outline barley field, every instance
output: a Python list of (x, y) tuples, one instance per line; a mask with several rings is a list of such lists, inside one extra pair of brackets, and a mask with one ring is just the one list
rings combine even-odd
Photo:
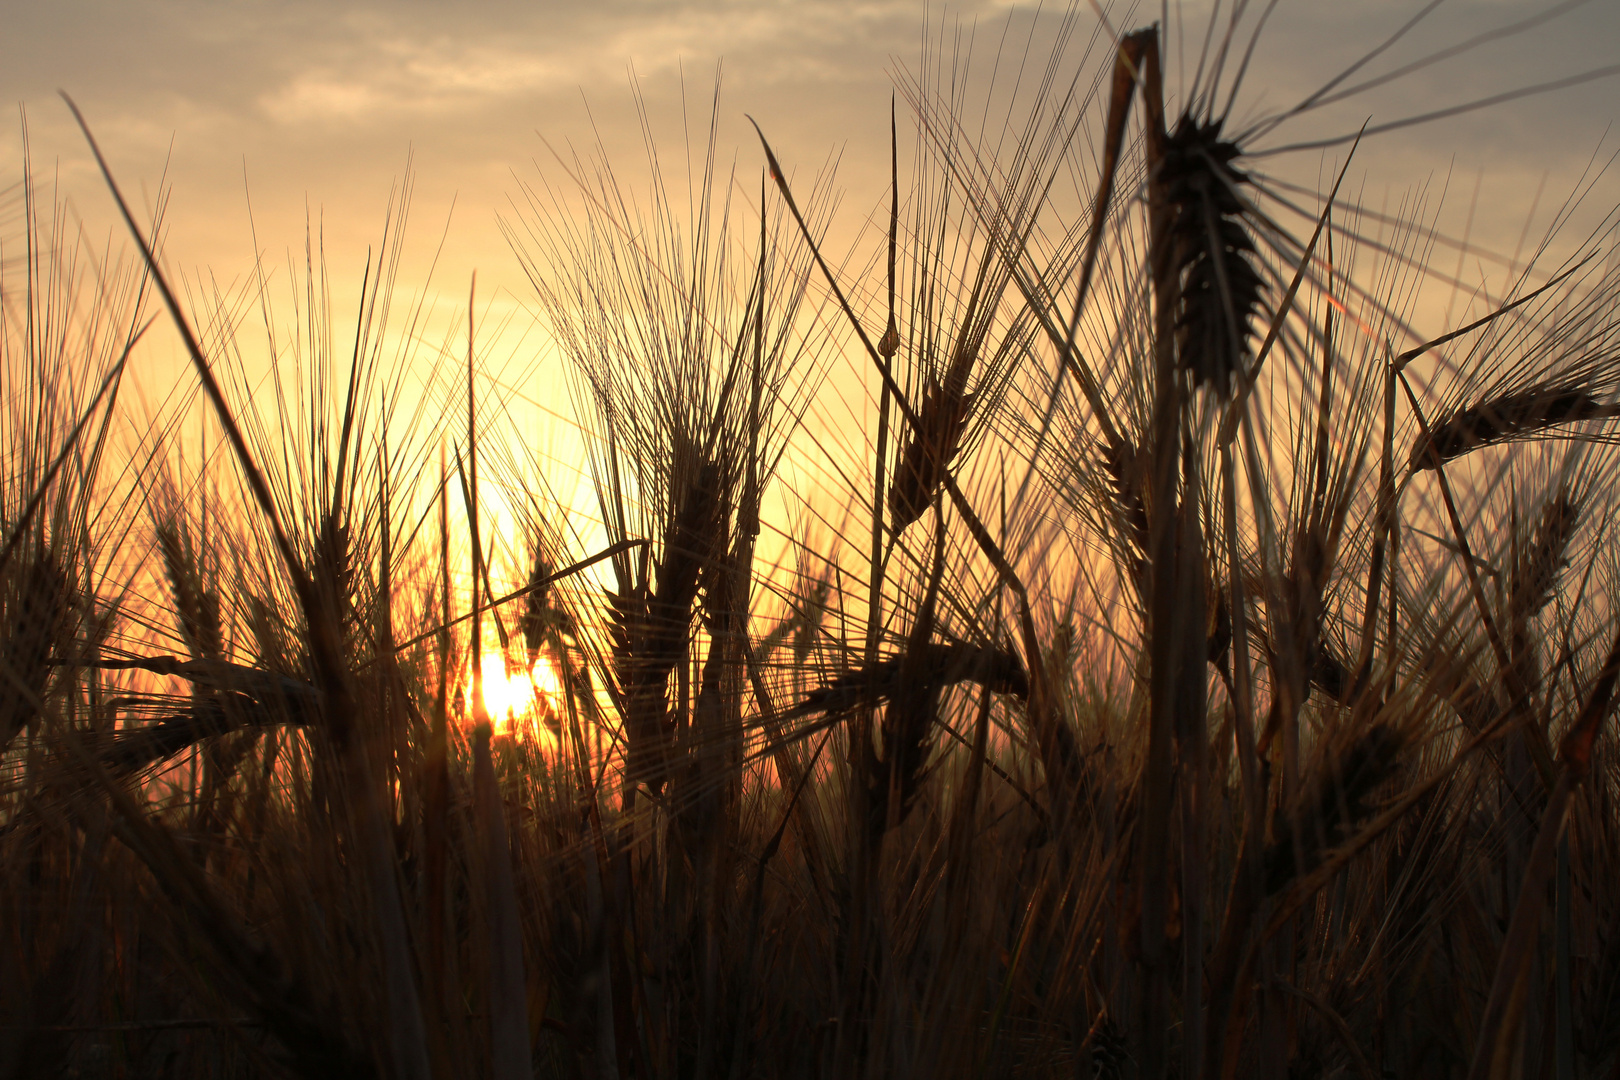
[[(623, 180), (605, 147), (550, 145), (544, 168), (517, 173), (503, 230), (556, 374), (540, 426), (505, 391), (541, 376), (494, 353), (476, 278), (450, 319), (399, 280), (411, 181), (398, 187), (356, 293), (333, 292), (317, 228), (286, 267), (218, 284), (166, 268), (161, 235), (186, 206), (138, 191), (100, 156), (97, 123), (66, 98), (127, 230), (125, 246), (86, 244), (44, 171), (20, 161), (0, 204), (0, 1078), (843, 1078), (1620, 1077), (1619, 597), (1620, 227), (1609, 138), (1583, 174), (1550, 178), (1547, 214), (1508, 252), (1439, 226), (1444, 191), (1375, 195), (1356, 154), (1414, 124), (1442, 143), (1456, 117), (1569, 88), (1614, 101), (1616, 69), (1560, 70), (1485, 97), (1343, 124), (1328, 107), (1537, 22), (1522, 12), (1402, 68), (1369, 54), (1298, 103), (1255, 104), (1250, 59), (1269, 13), (1242, 4), (1194, 24), (1122, 8), (1061, 11), (1025, 42), (925, 19), (921, 58), (895, 71), (888, 178), (852, 243), (832, 240), (841, 195), (830, 169), (784, 156), (764, 118), (723, 146), (720, 119), (750, 109), (719, 87), (686, 103), (686, 130), (645, 133), (652, 183)], [(142, 385), (130, 358), (162, 336), (190, 361), (175, 389)], [(1314, 187), (1273, 166), (1303, 156), (1322, 164)], [(1397, 41), (1427, 9), (1388, 20)]]

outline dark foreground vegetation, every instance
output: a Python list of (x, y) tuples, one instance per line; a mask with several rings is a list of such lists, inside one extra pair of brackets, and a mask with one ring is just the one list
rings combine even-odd
[[(1317, 98), (1267, 121), (1229, 120), (1255, 18), (1215, 30), (1191, 84), (1168, 87), (1157, 28), (1119, 38), (1081, 11), (1050, 21), (984, 105), (944, 46), (899, 80), (893, 196), (874, 217), (870, 261), (823, 259), (830, 191), (760, 144), (732, 167), (698, 145), (688, 177), (637, 202), (597, 157), (557, 157), (564, 185), (526, 189), (508, 231), (570, 376), (594, 505), (558, 500), (537, 442), (500, 411), (471, 316), (438, 351), (421, 347), (424, 311), (391, 312), (400, 205), (355, 308), (330, 308), (312, 255), (287, 329), (266, 273), (243, 295), (177, 291), (142, 246), (157, 229), (135, 208), (136, 259), (91, 264), (43, 189), (26, 180), (5, 196), (0, 614), (0, 1077), (316, 1077), (1591, 1077), (1620, 1075), (1620, 751), (1609, 715), (1620, 669), (1612, 420), (1620, 411), (1620, 218), (1490, 265), (1498, 280), (1425, 341), (1417, 308), (1459, 260), (1416, 203), (1375, 212), (1347, 194), (1357, 132), (1311, 130), (1336, 148), (1321, 193), (1266, 179), (1255, 149), (1308, 141)], [(130, 439), (130, 348), (174, 325), (196, 364), (197, 409)], [(545, 688), (504, 720), (483, 704), (484, 656)], [(418, 402), (398, 390), (411, 363), (437, 369)], [(245, 351), (255, 323), (270, 337), (267, 364)]]

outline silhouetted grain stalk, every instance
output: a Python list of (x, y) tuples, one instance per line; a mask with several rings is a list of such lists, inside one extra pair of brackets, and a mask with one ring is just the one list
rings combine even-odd
[(71, 610), (72, 596), (69, 581), (55, 554), (47, 550), (25, 563), (12, 565), (3, 580), (5, 605), (0, 614), (4, 627), (0, 641), (0, 669), (7, 685), (0, 692), (0, 751), (10, 744), (20, 731), (38, 718), (40, 703), (47, 699), (52, 672), (51, 659), (62, 651), (72, 631)]
[(729, 510), (724, 500), (725, 485), (719, 466), (706, 462), (699, 466), (675, 511), (663, 545), (663, 556), (654, 573), (656, 586), (639, 585), (631, 598), (616, 597), (622, 640), (618, 654), (628, 736), (627, 779), (659, 793), (667, 781), (679, 717), (671, 715), (668, 684), (671, 673), (686, 659), (690, 626), (703, 572), (724, 549)]
[(1530, 622), (1552, 601), (1561, 571), (1567, 566), (1569, 550), (1583, 511), (1574, 494), (1566, 483), (1546, 498), (1532, 533), (1521, 542), (1516, 529), (1508, 589), (1506, 617), (1511, 662), (1520, 669), (1519, 681), (1533, 695), (1538, 696), (1542, 679)]
[[(310, 638), (310, 659), (322, 714), (343, 775), (345, 793), (351, 800), (360, 861), (371, 895), (385, 974), (391, 1064), (402, 1077), (427, 1077), (428, 1065), (419, 998), (411, 965), (395, 870), (384, 818), (365, 753), (354, 731), (355, 709), (351, 676), (343, 651), (342, 595), (336, 595), (344, 578), (342, 510), (343, 456), (348, 450), (349, 420), (353, 414), (353, 383), (345, 412), (344, 435), (331, 507), (321, 519), (324, 544), (317, 555), (313, 576), (284, 531), (276, 503), (213, 373), (140, 228), (136, 224), (76, 106), (70, 103), (118, 206), (145, 259), (146, 265), (187, 347), (207, 395), (256, 501), (270, 528), (285, 571), (292, 581)], [(149, 850), (142, 855), (160, 879), (174, 871)]]
[[(959, 405), (937, 394), (933, 400), (953, 410), (951, 427), (942, 429), (938, 412), (931, 427), (919, 414), (896, 381), (891, 363), (898, 350), (897, 334), (886, 333), (875, 346), (815, 243), (814, 235), (799, 210), (778, 160), (761, 132), (771, 174), (842, 311), (882, 379), (883, 405), (880, 416), (872, 526), (872, 560), (865, 664), (875, 665), (884, 557), (882, 509), (883, 470), (887, 457), (885, 434), (891, 404), (905, 419), (902, 465), (907, 470), (894, 481), (902, 496), (890, 507), (896, 531), (915, 518), (921, 483), (937, 484), (940, 500), (946, 495), (979, 550), (1017, 599), (1019, 636), (1030, 658), (1028, 711), (1052, 798), (1065, 818), (1078, 755), (1045, 672), (1026, 589), (1020, 577), (944, 466), (955, 452), (952, 442)], [(877, 885), (877, 821), (895, 822), (896, 801), (902, 802), (906, 775), (913, 770), (923, 726), (933, 726), (933, 685), (925, 680), (916, 684), (909, 700), (890, 705), (885, 763), (878, 755), (868, 720), (875, 702), (870, 698), (853, 711), (849, 732), (853, 795), (849, 811), (850, 861), (854, 869), (843, 893), (845, 982), (833, 1068), (846, 1072), (872, 1050), (864, 1034), (875, 990), (888, 979), (873, 949), (879, 932), (871, 897)], [(916, 677), (919, 652), (933, 632), (926, 599), (898, 665)], [(873, 812), (871, 794), (884, 791), (881, 820)], [(955, 354), (965, 370), (972, 352)], [(931, 322), (925, 319), (919, 334), (927, 334)]]
[(1556, 426), (1620, 416), (1620, 406), (1605, 404), (1580, 385), (1539, 385), (1481, 401), (1438, 418), (1414, 443), (1408, 457), (1411, 471), (1433, 469), (1475, 450), (1539, 435)]

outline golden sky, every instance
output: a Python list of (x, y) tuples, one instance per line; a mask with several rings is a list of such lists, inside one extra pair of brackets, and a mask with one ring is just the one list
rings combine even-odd
[[(376, 235), (389, 186), (414, 152), (417, 179), (412, 235), (418, 247), (430, 247), (456, 203), (439, 282), (457, 296), (474, 265), (489, 283), (527, 293), (494, 223), (522, 176), (550, 157), (536, 132), (558, 143), (588, 139), (592, 120), (617, 160), (639, 157), (639, 137), (627, 87), (634, 71), (663, 144), (678, 145), (681, 87), (701, 114), (717, 62), (726, 69), (722, 146), (744, 165), (758, 165), (741, 113), (757, 116), (789, 165), (810, 169), (841, 149), (848, 208), (857, 215), (881, 196), (890, 70), (917, 62), (926, 18), (976, 24), (979, 63), (1007, 36), (1014, 55), (1026, 24), (1005, 5), (970, 0), (947, 7), (884, 0), (493, 2), (318, 3), (307, 0), (67, 0), (10, 5), (0, 46), (0, 100), (27, 108), (36, 161), (59, 169), (85, 218), (104, 224), (108, 203), (88, 180), (88, 160), (55, 93), (65, 89), (80, 102), (127, 186), (150, 193), (166, 174), (173, 195), (167, 252), (175, 264), (231, 276), (250, 262), (245, 189), (250, 189), (263, 247), (300, 244), (305, 207), (324, 215), (329, 254), (357, 264)], [(1399, 190), (1456, 161), (1455, 190), (1485, 171), (1484, 197), (1503, 207), (1527, 207), (1543, 172), (1555, 190), (1597, 149), (1620, 104), (1620, 80), (1608, 79), (1378, 139), (1366, 157), (1370, 180)], [(1338, 128), (1387, 120), (1578, 72), (1620, 60), (1620, 4), (1597, 0), (1527, 32), (1357, 96), (1331, 115)], [(1260, 112), (1290, 101), (1372, 49), (1419, 9), (1416, 3), (1283, 1), (1267, 26), (1236, 111)], [(1503, 0), (1452, 0), (1361, 74), (1374, 74), (1555, 5)], [(0, 129), (0, 170), (17, 171), (18, 123)], [(1159, 5), (1109, 8), (1121, 29), (1159, 17)], [(1208, 4), (1176, 3), (1169, 10), (1200, 31)], [(1328, 121), (1311, 118), (1290, 130), (1308, 135)]]

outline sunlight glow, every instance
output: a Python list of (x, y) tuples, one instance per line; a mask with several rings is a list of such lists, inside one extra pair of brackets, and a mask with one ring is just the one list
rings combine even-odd
[[(498, 651), (483, 656), (482, 667), (484, 704), (495, 732), (499, 734), (511, 734), (521, 721), (532, 721), (551, 708), (562, 691), (560, 681), (550, 662), (543, 658), (537, 661), (532, 672), (525, 670), (521, 663), (507, 664)], [(532, 725), (549, 738), (549, 731), (545, 725)], [(470, 677), (467, 688), (469, 704), (472, 690)]]

